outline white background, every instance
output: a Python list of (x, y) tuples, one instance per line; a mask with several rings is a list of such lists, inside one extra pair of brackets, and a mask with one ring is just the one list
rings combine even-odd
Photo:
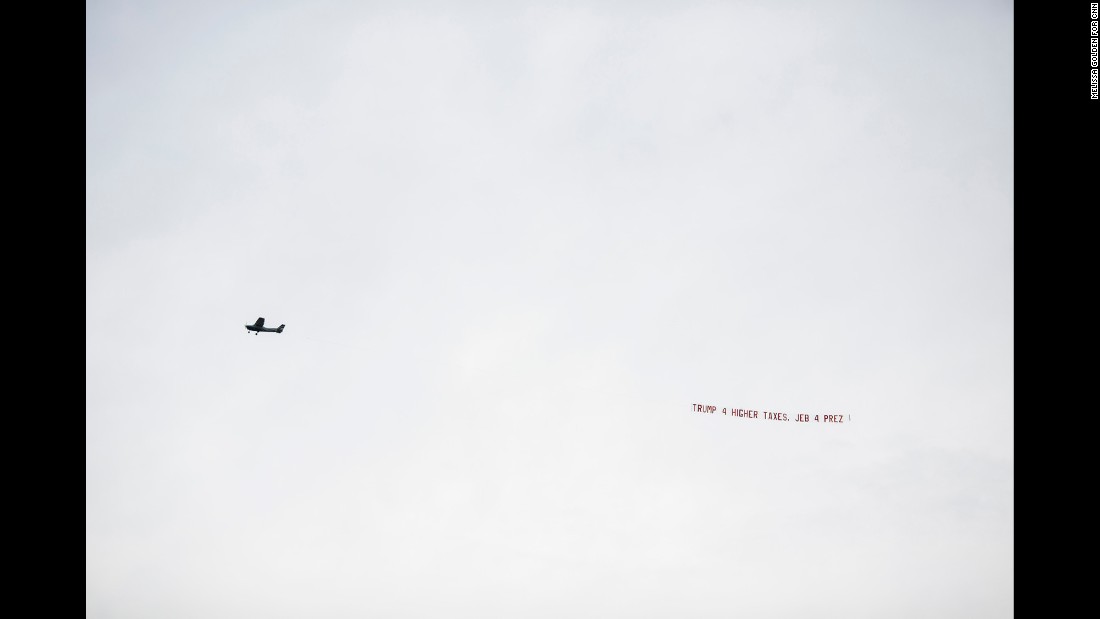
[[(87, 5), (87, 146), (86, 606), (88, 617), (554, 617), (999, 618), (1013, 616), (1013, 14), (1008, 2), (860, 2), (93, 2)], [(787, 413), (788, 422), (695, 413), (692, 403)], [(846, 415), (844, 424), (794, 423), (797, 413)], [(260, 316), (286, 332), (251, 335), (243, 327)]]

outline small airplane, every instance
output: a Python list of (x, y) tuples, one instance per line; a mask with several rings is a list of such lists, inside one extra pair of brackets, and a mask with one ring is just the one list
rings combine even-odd
[(253, 325), (246, 325), (246, 330), (256, 332), (257, 336), (259, 332), (269, 332), (282, 333), (285, 326), (285, 323), (276, 328), (270, 328), (264, 327), (265, 319), (259, 316)]

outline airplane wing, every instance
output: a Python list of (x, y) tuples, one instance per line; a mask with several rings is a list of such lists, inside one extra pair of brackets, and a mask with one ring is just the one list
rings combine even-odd
[(263, 327), (264, 325), (265, 319), (262, 317), (258, 317), (254, 325), (256, 327)]

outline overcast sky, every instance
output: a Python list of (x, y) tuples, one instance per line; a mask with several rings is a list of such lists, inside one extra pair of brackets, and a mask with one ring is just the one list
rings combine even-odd
[[(1013, 8), (1003, 1), (867, 2), (89, 2), (86, 6), (86, 615), (91, 618), (837, 618), (1003, 618), (1013, 616)], [(285, 332), (250, 334), (244, 328), (260, 316)], [(760, 411), (757, 419), (722, 415), (722, 407)]]

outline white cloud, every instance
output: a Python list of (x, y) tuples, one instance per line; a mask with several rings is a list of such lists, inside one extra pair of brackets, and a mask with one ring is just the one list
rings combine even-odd
[[(87, 56), (87, 616), (670, 616), (999, 616), (1012, 613), (1012, 199), (1011, 8), (990, 4), (889, 7), (868, 3), (774, 7), (746, 3), (673, 6), (595, 3), (357, 5), (99, 5), (89, 8)], [(809, 415), (845, 414), (844, 424), (780, 422), (691, 412), (692, 403)], [(261, 315), (285, 333), (250, 335), (243, 326)]]

